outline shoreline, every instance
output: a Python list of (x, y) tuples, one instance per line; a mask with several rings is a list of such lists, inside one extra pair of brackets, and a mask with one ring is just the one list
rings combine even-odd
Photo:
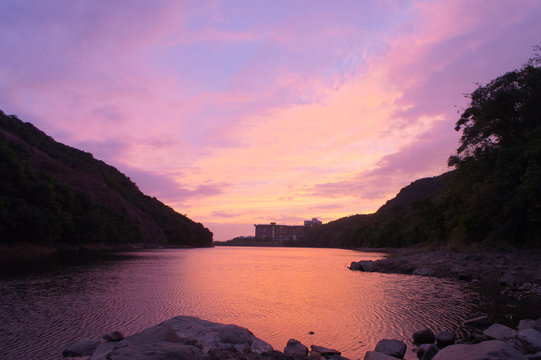
[[(115, 330), (103, 335), (101, 339), (92, 338), (79, 340), (66, 345), (62, 353), (64, 357), (86, 357), (90, 360), (160, 360), (164, 359), (217, 360), (237, 359), (250, 360), (350, 360), (341, 355), (339, 350), (316, 345), (306, 346), (297, 340), (290, 338), (282, 351), (277, 350), (265, 341), (258, 338), (248, 329), (237, 325), (217, 323), (190, 316), (176, 316), (157, 325), (145, 329), (135, 334), (125, 337), (121, 331)], [(533, 320), (522, 320), (516, 330), (501, 324), (490, 322), (486, 316), (464, 322), (471, 331), (468, 338), (458, 340), (454, 332), (446, 331), (435, 333), (427, 327), (411, 334), (415, 348), (409, 350), (422, 360), (469, 360), (486, 359), (535, 360), (541, 358), (541, 319)], [(381, 339), (373, 350), (369, 350), (365, 353), (364, 360), (390, 360), (403, 359), (409, 349), (405, 342), (394, 339)]]
[(483, 287), (494, 288), (501, 294), (520, 299), (530, 296), (541, 296), (541, 262), (536, 252), (519, 249), (492, 251), (450, 251), (443, 249), (426, 250), (413, 248), (397, 249), (379, 248), (381, 249), (354, 249), (358, 251), (382, 252), (387, 255), (382, 259), (352, 262), (349, 269), (370, 272), (424, 276), (471, 282)]

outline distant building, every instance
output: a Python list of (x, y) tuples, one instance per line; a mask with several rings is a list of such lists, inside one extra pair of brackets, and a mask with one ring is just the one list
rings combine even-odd
[(305, 220), (304, 222), (304, 226), (308, 226), (321, 225), (322, 223), (321, 221), (316, 218), (312, 218), (312, 220)]
[(313, 226), (323, 224), (316, 217), (311, 220), (304, 221), (304, 225), (280, 225), (273, 222), (269, 224), (254, 224), (255, 228), (255, 239), (266, 239), (275, 241), (294, 240), (304, 237), (305, 228)]

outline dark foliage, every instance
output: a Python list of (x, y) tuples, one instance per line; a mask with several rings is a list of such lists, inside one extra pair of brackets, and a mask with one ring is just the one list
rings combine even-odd
[(456, 131), (462, 130), (461, 144), (456, 155), (449, 157), (449, 164), (456, 167), (457, 177), (441, 200), (445, 210), (446, 227), (450, 239), (468, 242), (483, 240), (502, 242), (509, 242), (516, 245), (529, 244), (539, 244), (541, 237), (541, 68), (534, 66), (536, 59), (532, 59), (530, 63), (519, 70), (508, 73), (479, 88), (472, 93), (470, 106), (466, 109), (457, 123)]
[(9, 116), (0, 111), (0, 199), (0, 242), (7, 243), (24, 241), (56, 246), (60, 245), (105, 244), (113, 246), (132, 243), (141, 243), (151, 246), (210, 246), (213, 234), (201, 225), (176, 212), (156, 199), (144, 195), (130, 179), (116, 169), (96, 159), (90, 154), (56, 142), (31, 124), (23, 122), (13, 115)]
[(403, 247), (441, 238), (442, 229), (435, 224), (441, 223), (438, 218), (438, 212), (434, 210), (435, 204), (432, 200), (438, 197), (454, 175), (452, 171), (439, 176), (417, 180), (401, 190), (394, 199), (388, 201), (375, 214), (355, 215), (337, 220), (307, 231), (306, 238), (297, 242), (299, 246), (337, 247)]

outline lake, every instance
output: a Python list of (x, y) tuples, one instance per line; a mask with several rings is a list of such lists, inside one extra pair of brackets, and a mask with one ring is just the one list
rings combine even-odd
[(195, 249), (151, 250), (128, 253), (126, 257), (89, 263), (74, 261), (21, 274), (5, 275), (0, 279), (0, 341), (3, 359), (60, 359), (64, 346), (70, 342), (85, 337), (97, 338), (109, 331), (120, 330), (128, 335), (177, 315), (193, 315), (207, 320), (244, 326), (282, 352), (289, 338), (294, 338), (309, 346), (314, 344), (337, 349), (351, 359), (363, 358), (366, 351), (372, 350), (381, 338), (401, 339), (408, 343), (407, 359), (415, 359), (410, 341), (412, 333), (427, 326), (435, 330), (460, 330), (460, 324), (466, 319), (484, 314), (486, 301), (470, 283), (415, 276), (369, 273), (348, 270), (346, 266), (352, 261), (378, 259), (384, 254), (336, 249), (231, 247)]

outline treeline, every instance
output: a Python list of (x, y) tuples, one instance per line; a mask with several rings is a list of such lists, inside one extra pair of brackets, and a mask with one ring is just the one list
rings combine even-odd
[(422, 243), (467, 245), (475, 243), (493, 244), (500, 243), (518, 246), (539, 246), (541, 242), (541, 70), (539, 66), (541, 60), (538, 56), (520, 69), (505, 74), (484, 85), (479, 86), (470, 96), (470, 103), (457, 122), (455, 130), (462, 132), (459, 149), (448, 160), (454, 171), (435, 178), (418, 180), (407, 187), (374, 214), (366, 215), (357, 215), (331, 222), (308, 234), (303, 244), (307, 246), (370, 247), (407, 246)]
[(144, 195), (130, 179), (115, 168), (93, 158), (92, 154), (81, 151), (59, 143), (29, 123), (24, 123), (15, 116), (9, 116), (0, 111), (0, 187), (0, 242), (6, 244), (24, 241), (54, 246), (61, 245), (104, 244), (113, 246), (138, 243), (150, 246), (209, 246), (212, 241), (212, 233), (201, 225), (176, 212), (155, 198)]

